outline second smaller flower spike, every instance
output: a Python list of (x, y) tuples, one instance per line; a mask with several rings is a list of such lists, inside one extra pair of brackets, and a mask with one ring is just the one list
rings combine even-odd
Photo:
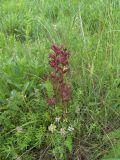
[(55, 98), (49, 98), (48, 101), (47, 101), (49, 106), (53, 106), (57, 103), (56, 102)]

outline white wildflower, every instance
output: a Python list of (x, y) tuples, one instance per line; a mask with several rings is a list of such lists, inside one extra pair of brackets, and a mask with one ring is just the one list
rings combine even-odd
[(74, 132), (74, 128), (70, 126), (68, 127), (68, 131), (72, 132), (73, 130)]
[(52, 124), (48, 127), (49, 128), (47, 129), (53, 133), (56, 129), (56, 125)]
[(60, 130), (60, 134), (63, 136), (67, 135), (66, 134), (66, 132), (64, 128), (61, 128)]
[(56, 117), (55, 120), (55, 121), (59, 123), (60, 121), (60, 117)]

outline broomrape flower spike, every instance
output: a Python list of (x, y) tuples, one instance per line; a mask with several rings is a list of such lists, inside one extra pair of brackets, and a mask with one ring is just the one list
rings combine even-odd
[(47, 102), (49, 106), (54, 106), (56, 104), (62, 104), (62, 105), (64, 108), (65, 114), (66, 112), (66, 106), (71, 99), (71, 92), (72, 94), (71, 86), (65, 82), (65, 76), (67, 72), (68, 74), (69, 68), (69, 60), (70, 54), (68, 50), (63, 46), (56, 45), (52, 45), (51, 48), (53, 52), (54, 53), (50, 53), (49, 58), (49, 63), (52, 69), (52, 73), (51, 71), (50, 76), (45, 76), (47, 75), (44, 76), (45, 81), (49, 77), (49, 81), (50, 79), (52, 86), (53, 84), (53, 89), (54, 93), (53, 97), (48, 97), (48, 98)]
[(55, 103), (55, 98), (48, 98), (48, 101), (47, 102), (49, 106), (51, 106), (55, 105), (56, 101)]

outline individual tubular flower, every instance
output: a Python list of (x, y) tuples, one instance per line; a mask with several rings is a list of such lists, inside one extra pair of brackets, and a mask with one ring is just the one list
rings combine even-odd
[(51, 67), (55, 68), (54, 67), (62, 66), (61, 65), (63, 66), (68, 65), (68, 59), (70, 54), (69, 53), (67, 50), (68, 49), (66, 49), (62, 46), (60, 46), (54, 45), (50, 48), (55, 52), (49, 55), (49, 65), (50, 63)]

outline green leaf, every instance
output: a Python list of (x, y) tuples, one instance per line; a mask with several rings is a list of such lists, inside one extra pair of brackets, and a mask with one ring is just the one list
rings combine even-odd
[(64, 144), (69, 151), (71, 152), (72, 150), (72, 137), (70, 136), (68, 136), (65, 141)]
[(50, 116), (49, 112), (45, 112), (44, 115), (45, 120), (50, 121), (51, 120), (51, 116)]
[(46, 81), (45, 86), (47, 90), (47, 92), (49, 97), (53, 96), (53, 87), (50, 81)]
[[(113, 143), (112, 147), (105, 157), (104, 158), (103, 160), (118, 160), (116, 159), (120, 158), (120, 140), (116, 140), (118, 141), (115, 143)], [(116, 130), (111, 132), (107, 134), (103, 137), (103, 140), (107, 141), (111, 141), (115, 139), (120, 139), (120, 129), (116, 129)]]
[(24, 85), (23, 89), (23, 93), (25, 93), (26, 92), (28, 88), (30, 83), (28, 82), (27, 81)]

